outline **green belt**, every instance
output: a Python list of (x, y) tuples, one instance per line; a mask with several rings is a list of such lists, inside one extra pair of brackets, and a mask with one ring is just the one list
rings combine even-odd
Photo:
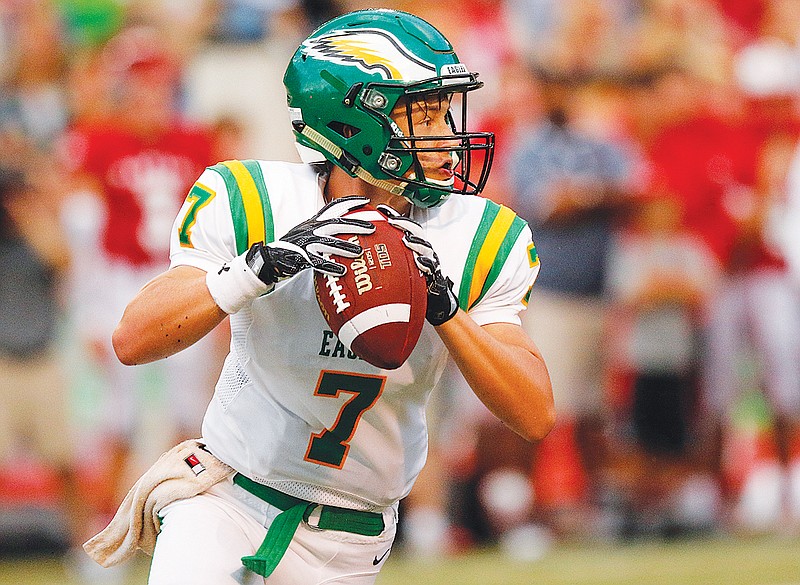
[[(243, 566), (264, 577), (268, 577), (274, 570), (287, 550), (297, 528), (301, 521), (307, 521), (318, 504), (294, 497), (254, 481), (238, 473), (233, 478), (234, 483), (260, 499), (282, 510), (272, 522), (262, 543), (254, 555), (242, 557)], [(341, 531), (368, 536), (377, 536), (385, 529), (382, 514), (354, 510), (332, 506), (322, 505), (318, 525), (320, 529)]]

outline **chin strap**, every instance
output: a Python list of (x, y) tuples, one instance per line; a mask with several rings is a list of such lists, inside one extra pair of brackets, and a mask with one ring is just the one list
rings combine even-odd
[(298, 132), (329, 153), (337, 160), (349, 167), (349, 170), (359, 178), (372, 185), (389, 192), (394, 195), (406, 197), (406, 183), (395, 184), (390, 181), (376, 178), (353, 160), (346, 152), (330, 140), (306, 124)]

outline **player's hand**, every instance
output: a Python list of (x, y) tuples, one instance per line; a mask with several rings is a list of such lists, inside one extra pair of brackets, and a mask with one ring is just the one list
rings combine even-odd
[(351, 196), (336, 199), (324, 206), (317, 214), (293, 228), (277, 241), (265, 244), (259, 242), (253, 245), (247, 253), (246, 258), (247, 264), (264, 283), (271, 286), (280, 280), (290, 277), (307, 268), (333, 276), (342, 276), (346, 271), (345, 266), (330, 258), (330, 254), (349, 258), (359, 257), (363, 250), (358, 244), (334, 237), (340, 234), (369, 234), (375, 231), (375, 226), (368, 221), (343, 217), (345, 213), (364, 207), (370, 200), (364, 197)]
[(209, 271), (206, 276), (206, 285), (216, 304), (228, 314), (234, 314), (258, 297), (271, 292), (277, 281), (293, 276), (304, 269), (310, 268), (323, 273), (341, 277), (346, 271), (345, 266), (331, 259), (329, 255), (357, 258), (362, 252), (361, 247), (355, 243), (333, 237), (340, 234), (369, 234), (375, 230), (374, 225), (367, 221), (343, 217), (346, 213), (360, 208), (370, 202), (366, 197), (345, 197), (337, 199), (326, 205), (314, 216), (293, 228), (277, 241), (266, 244), (260, 242), (252, 245), (249, 250), (215, 270)]
[(453, 290), (453, 282), (441, 272), (439, 259), (429, 242), (425, 240), (423, 228), (416, 221), (401, 215), (388, 205), (378, 204), (377, 209), (386, 215), (388, 223), (404, 232), (403, 241), (407, 247), (413, 251), (416, 264), (425, 277), (428, 291), (426, 319), (434, 326), (441, 325), (455, 316), (459, 307), (457, 298)]

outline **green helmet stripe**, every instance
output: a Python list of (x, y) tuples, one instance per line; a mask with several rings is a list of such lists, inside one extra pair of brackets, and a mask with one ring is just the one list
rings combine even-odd
[(253, 244), (260, 241), (268, 242), (274, 240), (274, 231), (271, 207), (268, 194), (260, 167), (256, 161), (244, 161), (233, 160), (220, 163), (210, 168), (220, 174), (225, 183), (228, 195), (235, 236), (237, 254), (242, 254)]
[(527, 223), (506, 207), (487, 200), (485, 209), (469, 251), (459, 291), (459, 304), (465, 310), (469, 310), (479, 302), (496, 280), (519, 235)]

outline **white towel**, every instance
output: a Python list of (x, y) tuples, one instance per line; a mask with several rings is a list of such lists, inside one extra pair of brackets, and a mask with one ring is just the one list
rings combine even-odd
[(232, 473), (233, 469), (203, 449), (203, 443), (196, 438), (183, 442), (161, 455), (155, 464), (137, 480), (126, 496), (109, 525), (83, 545), (84, 550), (98, 563), (104, 567), (111, 567), (128, 559), (139, 549), (152, 556), (160, 526), (159, 512), (167, 505), (175, 501), (192, 497), (203, 492)]

